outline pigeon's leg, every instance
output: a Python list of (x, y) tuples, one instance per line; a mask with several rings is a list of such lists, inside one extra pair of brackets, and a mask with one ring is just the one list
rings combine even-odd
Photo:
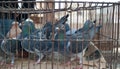
[(79, 57), (79, 63), (80, 65), (73, 69), (83, 69), (83, 56), (84, 52), (81, 53), (77, 54), (77, 57)]
[(14, 57), (12, 57), (11, 65), (12, 64), (14, 64)]
[(83, 57), (80, 57), (79, 64), (80, 64), (77, 69), (83, 69)]
[(75, 54), (71, 56), (70, 61), (69, 60), (66, 64), (65, 62), (65, 66), (66, 66), (70, 65), (72, 61), (76, 60), (78, 57), (77, 58), (76, 54)]
[(42, 53), (40, 53), (36, 55), (40, 56), (39, 57), (36, 63), (37, 64), (39, 64), (41, 60), (44, 56)]
[(75, 68), (72, 69), (83, 69), (83, 65), (81, 64)]
[(83, 69), (83, 57), (81, 52), (79, 55), (79, 60), (80, 58), (79, 63), (80, 65), (73, 69)]
[(42, 61), (40, 60), (45, 56), (37, 49), (35, 49), (35, 52), (38, 56), (39, 57), (36, 63), (34, 64), (38, 64)]
[(5, 60), (2, 60), (0, 63), (0, 65), (3, 65), (5, 62)]
[(71, 64), (71, 62), (76, 58), (72, 57), (74, 58), (69, 58), (71, 59), (64, 64), (66, 66), (72, 65)]
[(11, 55), (11, 63), (9, 64), (5, 63), (6, 66), (10, 67), (14, 67), (14, 63), (15, 59), (14, 55)]
[(69, 66), (71, 63), (71, 61), (67, 61), (69, 62), (65, 63), (65, 66)]
[(11, 58), (11, 62), (10, 66), (14, 66), (15, 61), (15, 57), (13, 55)]

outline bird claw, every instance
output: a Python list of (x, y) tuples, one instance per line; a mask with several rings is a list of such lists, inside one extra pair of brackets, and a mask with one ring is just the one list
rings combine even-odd
[(69, 66), (71, 63), (69, 60), (66, 64), (65, 62), (65, 66)]
[(4, 65), (4, 63), (6, 62), (2, 61), (1, 60), (0, 65)]
[(72, 69), (83, 69), (82, 63), (81, 65), (75, 68)]
[(38, 62), (38, 61), (33, 64), (37, 64), (35, 65), (40, 64), (42, 63), (40, 62)]
[(6, 64), (3, 60), (1, 63), (0, 61), (0, 65), (4, 65), (8, 67), (14, 67), (14, 63), (8, 64)]
[(41, 60), (39, 59), (34, 63), (36, 64), (40, 64), (41, 62)]
[(5, 64), (5, 66), (10, 67), (14, 67), (14, 64)]
[(14, 67), (14, 64), (10, 64), (10, 67)]

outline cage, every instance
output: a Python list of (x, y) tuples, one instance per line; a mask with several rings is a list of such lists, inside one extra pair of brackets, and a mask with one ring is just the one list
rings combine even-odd
[[(120, 3), (114, 2), (95, 2), (73, 1), (37, 1), (31, 0), (33, 1), (0, 1), (0, 10), (1, 8), (0, 15), (1, 13), (0, 20), (0, 41), (1, 45), (0, 50), (0, 69), (54, 69), (62, 69), (60, 68), (69, 69), (119, 69), (120, 67), (120, 48), (119, 50), (120, 42), (120, 36), (119, 38), (120, 32), (119, 22), (120, 20)], [(62, 34), (59, 32), (63, 31), (64, 33)], [(55, 37), (60, 34), (60, 37)], [(100, 28), (99, 30), (97, 29)]]

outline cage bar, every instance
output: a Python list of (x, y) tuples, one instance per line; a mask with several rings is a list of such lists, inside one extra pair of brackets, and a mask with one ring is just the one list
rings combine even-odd
[[(120, 65), (120, 47), (119, 49), (120, 43), (120, 10), (120, 3), (118, 2), (96, 2), (74, 1), (46, 1), (48, 0), (42, 1), (36, 1), (32, 0), (34, 1), (0, 1), (0, 10), (1, 8), (0, 15), (0, 65), (0, 69), (63, 69), (61, 68), (68, 69), (80, 68), (87, 69), (119, 69)], [(96, 29), (99, 25), (103, 27), (91, 38), (91, 28)], [(91, 25), (86, 27), (85, 29), (83, 28), (87, 20), (88, 20), (92, 23), (92, 27)], [(20, 7), (18, 3), (22, 5)], [(96, 33), (96, 30), (92, 31)], [(79, 33), (75, 32), (79, 31)], [(89, 28), (89, 30), (86, 29)], [(49, 26), (47, 27), (44, 26)]]

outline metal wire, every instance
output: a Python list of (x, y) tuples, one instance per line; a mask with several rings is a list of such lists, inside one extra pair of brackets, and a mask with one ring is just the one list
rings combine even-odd
[[(120, 42), (120, 26), (119, 22), (120, 18), (120, 3), (114, 2), (95, 2), (75, 1), (0, 1), (0, 10), (1, 8), (0, 15), (0, 19), (4, 21), (0, 21), (0, 35), (0, 41), (1, 43), (3, 39), (4, 40), (10, 41), (11, 39), (6, 37), (7, 33), (11, 30), (7, 31), (6, 30), (6, 26), (9, 24), (5, 22), (3, 22), (7, 19), (9, 19), (17, 21), (22, 24), (25, 20), (27, 18), (31, 18), (32, 16), (31, 17), (32, 13), (34, 15), (33, 18), (36, 17), (38, 17), (38, 19), (33, 20), (33, 23), (37, 25), (38, 26), (42, 26), (39, 24), (45, 25), (47, 21), (48, 22), (51, 22), (53, 27), (52, 28), (51, 39), (43, 39), (44, 41), (48, 41), (47, 40), (52, 42), (52, 52), (45, 56), (44, 57), (40, 64), (34, 64), (34, 61), (36, 61), (36, 54), (32, 54), (29, 52), (27, 52), (22, 48), (21, 52), (19, 53), (18, 49), (15, 49), (17, 55), (14, 57), (19, 59), (18, 61), (16, 58), (15, 63), (16, 63), (14, 67), (10, 67), (10, 69), (14, 68), (15, 69), (60, 69), (62, 68), (67, 69), (71, 69), (75, 67), (79, 66), (78, 63), (80, 61), (75, 61), (67, 67), (64, 65), (68, 59), (70, 60), (70, 57), (66, 57), (66, 44), (68, 39), (65, 39), (66, 38), (66, 34), (64, 32), (64, 39), (56, 39), (54, 38), (56, 33), (54, 30), (55, 26), (54, 24), (63, 16), (67, 14), (69, 14), (69, 16), (67, 22), (69, 25), (71, 29), (77, 29), (82, 28), (86, 20), (90, 20), (92, 21), (96, 20), (95, 26), (100, 25), (104, 26), (102, 28), (94, 38), (95, 39), (89, 40), (82, 40), (71, 39), (73, 37), (70, 37), (70, 43), (71, 42), (76, 42), (76, 45), (78, 46), (71, 46), (70, 44), (70, 51), (71, 49), (69, 56), (73, 55), (72, 54), (72, 49), (75, 47), (77, 54), (79, 50), (79, 42), (81, 41), (82, 43), (82, 49), (84, 48), (83, 46), (84, 41), (91, 42), (96, 45), (94, 45), (92, 46), (98, 47), (99, 50), (102, 55), (102, 57), (97, 59), (98, 60), (92, 60), (93, 63), (90, 62), (92, 61), (85, 61), (87, 58), (84, 56), (82, 56), (82, 61), (83, 69), (85, 66), (85, 69), (90, 69), (91, 67), (89, 66), (90, 64), (92, 66), (92, 69), (102, 69), (103, 65), (109, 65), (107, 66), (103, 66), (110, 69), (118, 69), (119, 65), (120, 65), (119, 60), (120, 62), (120, 54), (119, 50)], [(23, 39), (25, 38), (19, 39), (16, 40), (20, 41), (25, 41), (23, 40), (29, 41), (28, 43), (28, 47), (30, 50), (30, 40), (32, 40), (36, 43), (38, 41), (42, 41), (39, 39), (30, 39), (30, 37), (27, 39)], [(62, 41), (64, 41), (64, 50), (63, 48), (64, 53), (59, 53), (61, 48), (60, 43)], [(57, 54), (58, 55), (57, 58), (55, 52), (54, 54), (55, 43), (53, 43), (57, 41), (58, 41)], [(9, 55), (5, 53), (4, 54), (0, 53), (0, 57), (9, 57)], [(91, 56), (87, 56), (90, 58), (93, 57), (93, 59), (96, 59), (96, 53), (94, 52), (95, 53)], [(105, 59), (106, 63), (104, 64), (101, 63), (101, 58)], [(12, 51), (12, 41), (10, 44), (10, 51)], [(7, 66), (7, 58), (6, 60), (5, 58), (6, 62), (4, 65), (6, 68)], [(21, 2), (22, 6), (22, 7), (16, 5)], [(15, 46), (18, 47), (18, 42), (16, 41), (15, 44), (16, 42)], [(79, 55), (75, 54), (75, 58), (78, 58), (78, 56)], [(3, 69), (3, 66), (1, 65), (0, 64), (0, 69)], [(45, 44), (45, 50), (47, 50), (47, 46)], [(86, 62), (88, 65), (88, 66), (83, 63)], [(30, 31), (31, 29), (32, 28), (27, 29)], [(28, 32), (28, 34), (31, 34), (31, 32)], [(91, 46), (93, 45), (89, 44), (87, 45)], [(82, 52), (82, 55), (84, 55), (84, 52)], [(22, 4), (26, 3), (26, 5), (24, 5)], [(22, 56), (21, 57), (17, 56), (18, 55)], [(60, 65), (60, 63), (63, 64), (63, 65)], [(72, 33), (72, 31), (69, 32)], [(11, 34), (8, 35), (11, 36)], [(35, 45), (36, 44), (32, 45), (35, 46)], [(25, 53), (26, 55), (26, 56), (24, 55)], [(57, 59), (57, 60), (54, 59), (58, 58)], [(95, 64), (96, 66), (96, 67), (94, 66)], [(40, 22), (35, 22), (38, 21)], [(18, 30), (17, 28), (16, 31)], [(45, 64), (43, 63), (46, 62)], [(27, 8), (26, 6), (27, 4)], [(62, 54), (62, 58), (61, 56)]]

